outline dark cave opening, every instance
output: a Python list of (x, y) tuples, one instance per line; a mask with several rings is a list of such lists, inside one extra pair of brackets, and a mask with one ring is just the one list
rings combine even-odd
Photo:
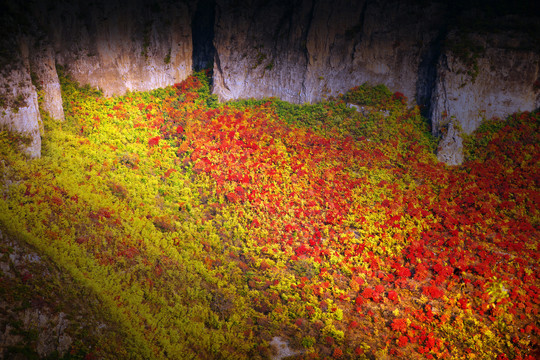
[(416, 87), (416, 101), (420, 108), (422, 116), (429, 119), (431, 115), (432, 98), (437, 82), (437, 65), (440, 59), (442, 52), (443, 40), (447, 32), (446, 27), (444, 27), (429, 46), (427, 50), (422, 57), (418, 70), (418, 79)]
[(199, 0), (197, 6), (192, 18), (192, 30), (193, 52), (192, 58), (194, 71), (199, 71), (203, 69), (212, 68), (215, 54), (215, 48), (213, 44), (214, 34), (215, 0)]

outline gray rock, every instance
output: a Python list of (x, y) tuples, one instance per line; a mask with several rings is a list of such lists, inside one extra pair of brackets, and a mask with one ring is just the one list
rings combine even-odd
[(51, 45), (43, 42), (34, 47), (29, 57), (30, 69), (31, 76), (34, 77), (34, 85), (37, 91), (42, 93), (42, 100), (41, 107), (53, 118), (60, 121), (64, 121), (64, 113), (62, 101), (61, 90), (55, 63), (54, 52)]
[(540, 54), (531, 50), (519, 50), (496, 48), (489, 48), (486, 39), (480, 39), (486, 48), (485, 52), (477, 59), (478, 72), (471, 76), (471, 69), (459, 58), (450, 52), (445, 53), (441, 58), (439, 64), (439, 74), (434, 97), (431, 117), (434, 133), (438, 134), (440, 125), (444, 122), (443, 116), (453, 116), (458, 119), (465, 133), (470, 134), (479, 126), (483, 119), (489, 119), (493, 117), (503, 118), (512, 112), (519, 111), (532, 110), (540, 106), (540, 92), (534, 89), (533, 84), (537, 78), (540, 70)]
[(272, 360), (280, 360), (292, 356), (299, 355), (303, 352), (291, 349), (286, 341), (281, 338), (282, 337), (274, 336), (270, 344), (274, 351), (274, 355), (272, 356)]
[(183, 80), (191, 74), (192, 68), (191, 10), (186, 3), (157, 1), (153, 3), (141, 1), (99, 0), (91, 6), (85, 2), (67, 2), (59, 3), (52, 9), (46, 9), (40, 19), (47, 31), (56, 54), (56, 62), (66, 67), (67, 72), (82, 84), (88, 84), (102, 90), (106, 96), (123, 94), (127, 91), (146, 91), (174, 84)]
[(24, 65), (20, 57), (7, 67), (0, 71), (0, 129), (6, 129), (20, 134), (29, 139), (28, 143), (22, 144), (22, 151), (32, 158), (40, 157), (41, 153), (41, 119), (38, 106), (37, 96), (28, 70)]
[(447, 130), (445, 134), (439, 144), (437, 152), (437, 156), (439, 160), (449, 165), (458, 165), (462, 164), (464, 159), (463, 152), (463, 140), (459, 130), (456, 127), (453, 122), (448, 124)]
[[(479, 31), (464, 34), (455, 19), (475, 21), (477, 14), (468, 7), (455, 14), (446, 4), (433, 2), (425, 6), (413, 1), (358, 1), (353, 4), (344, 0), (323, 0), (294, 2), (254, 0), (247, 6), (237, 7), (234, 1), (218, 0), (215, 33), (216, 51), (214, 92), (222, 100), (275, 96), (296, 103), (312, 102), (334, 96), (362, 83), (384, 84), (392, 91), (399, 91), (408, 97), (410, 105), (417, 103), (423, 107), (425, 115), (431, 119), (434, 136), (440, 136), (446, 118), (454, 117), (467, 135), (475, 130), (484, 118), (502, 117), (516, 111), (529, 111), (540, 107), (540, 89), (534, 83), (539, 81), (540, 54), (529, 34), (512, 31)], [(455, 136), (441, 140), (439, 159), (455, 164), (464, 160), (457, 150), (463, 144)], [(516, 22), (539, 22), (538, 15), (528, 14), (521, 17), (501, 16), (493, 21), (514, 30)]]
[[(271, 1), (257, 0), (242, 3), (232, 0), (216, 0), (213, 44), (215, 48), (213, 90), (221, 101), (243, 98), (261, 98), (275, 96), (294, 103), (315, 102), (344, 92), (362, 83), (381, 84), (408, 97), (410, 105), (419, 104), (432, 122), (433, 135), (439, 136), (447, 118), (454, 117), (467, 135), (474, 131), (484, 118), (501, 117), (516, 111), (529, 111), (540, 107), (540, 71), (538, 47), (526, 32), (469, 30), (466, 34), (457, 26), (479, 15), (466, 7), (456, 12), (445, 2), (393, 1), (303, 0), (292, 2), (288, 0)], [(0, 62), (2, 66), (0, 81), (1, 106), (0, 126), (28, 135), (32, 140), (23, 150), (32, 158), (40, 155), (40, 120), (36, 91), (30, 78), (31, 73), (43, 93), (43, 108), (54, 118), (63, 120), (62, 102), (55, 65), (63, 65), (71, 76), (81, 83), (100, 88), (108, 96), (133, 91), (146, 91), (180, 82), (191, 73), (193, 64), (192, 17), (213, 2), (205, 1), (198, 10), (196, 1), (178, 2), (99, 0), (91, 3), (43, 1), (28, 9), (14, 3), (0, 18), (7, 36), (0, 37)], [(526, 16), (501, 16), (492, 20), (512, 30), (516, 22), (535, 24), (539, 15), (525, 14)], [(445, 146), (461, 146), (459, 142), (448, 139), (440, 143), (441, 159), (447, 159)], [(27, 16), (23, 25), (16, 23), (11, 13)], [(467, 53), (472, 43), (474, 54)], [(451, 156), (453, 162), (461, 157)]]
[(384, 84), (394, 91), (401, 91), (414, 103), (419, 66), (439, 32), (437, 24), (442, 23), (444, 12), (440, 5), (420, 6), (414, 3), (393, 4), (389, 1), (379, 2), (357, 1), (352, 6), (350, 1), (338, 0), (301, 1), (292, 3), (288, 1), (269, 2), (260, 0), (252, 1), (250, 6), (235, 7), (234, 1), (218, 0), (215, 30), (215, 43), (217, 54), (214, 70), (216, 80), (214, 90), (221, 100), (252, 97), (257, 98), (273, 96), (296, 103), (313, 102), (334, 96), (362, 83)]

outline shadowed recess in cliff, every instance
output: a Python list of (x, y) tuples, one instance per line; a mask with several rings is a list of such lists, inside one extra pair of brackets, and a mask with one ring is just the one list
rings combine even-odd
[(193, 69), (197, 71), (208, 68), (211, 68), (214, 60), (215, 48), (213, 44), (214, 36), (215, 1), (216, 0), (202, 0), (197, 3), (197, 7), (192, 19), (193, 63)]
[(435, 90), (437, 79), (437, 64), (440, 59), (442, 51), (442, 44), (448, 32), (447, 24), (442, 27), (438, 34), (429, 44), (421, 59), (418, 70), (418, 80), (416, 86), (416, 102), (420, 107), (421, 113), (424, 117), (429, 118), (431, 108), (432, 96)]

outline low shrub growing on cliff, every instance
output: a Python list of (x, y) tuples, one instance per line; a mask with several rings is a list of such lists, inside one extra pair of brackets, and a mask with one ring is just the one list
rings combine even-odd
[(374, 106), (379, 106), (381, 107), (387, 104), (392, 98), (392, 94), (388, 88), (384, 85), (380, 85), (372, 86), (367, 83), (361, 85), (351, 89), (345, 94), (345, 98), (347, 102), (359, 105)]
[[(3, 165), (15, 181), (5, 187), (0, 205), (0, 221), (15, 232), (23, 233), (40, 251), (49, 255), (78, 281), (93, 290), (128, 335), (132, 358), (211, 358), (246, 359), (269, 358), (272, 336), (285, 337), (304, 359), (449, 358), (532, 359), (538, 350), (539, 333), (538, 242), (538, 190), (537, 185), (538, 113), (516, 115), (507, 132), (517, 142), (526, 130), (531, 140), (518, 153), (496, 141), (506, 135), (496, 131), (486, 145), (491, 155), (454, 169), (437, 162), (432, 152), (433, 147), (417, 108), (407, 108), (404, 99), (382, 89), (354, 88), (344, 99), (306, 106), (291, 105), (274, 99), (207, 106), (209, 97), (208, 79), (202, 73), (170, 88), (112, 98), (86, 93), (64, 80), (66, 123), (47, 122), (42, 159), (29, 162), (11, 152), (2, 152)], [(362, 114), (346, 107), (345, 100), (375, 105), (385, 104), (386, 114), (374, 107)]]

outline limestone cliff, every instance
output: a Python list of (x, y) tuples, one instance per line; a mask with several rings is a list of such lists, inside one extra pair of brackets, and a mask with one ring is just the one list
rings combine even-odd
[[(233, 0), (218, 0), (214, 42), (216, 51), (214, 91), (221, 100), (274, 96), (297, 103), (311, 102), (334, 96), (362, 83), (384, 84), (392, 90), (404, 93), (411, 103), (420, 105), (425, 115), (431, 119), (434, 136), (450, 136), (441, 140), (439, 159), (453, 165), (461, 163), (461, 131), (469, 133), (476, 129), (483, 118), (502, 117), (516, 111), (532, 110), (540, 106), (538, 81), (540, 53), (538, 43), (538, 6), (520, 1), (491, 3), (479, 0), (452, 3), (432, 1), (400, 0), (373, 1), (319, 0), (277, 1), (252, 0), (246, 7)], [(457, 123), (448, 130), (448, 122), (453, 119)]]
[(82, 84), (89, 84), (102, 90), (106, 96), (125, 93), (127, 91), (144, 91), (173, 84), (186, 78), (191, 72), (192, 65), (191, 61), (192, 53), (190, 10), (187, 4), (182, 2), (146, 1), (131, 1), (109, 0), (90, 3), (86, 2), (45, 2), (41, 10), (46, 16), (36, 15), (49, 38), (55, 53), (56, 62), (66, 67), (67, 72)]
[[(40, 95), (41, 93), (41, 108), (49, 114), (54, 119), (64, 121), (64, 113), (62, 103), (61, 89), (55, 63), (54, 51), (49, 44), (43, 42), (33, 45), (32, 54), (28, 50), (28, 60), (30, 73), (33, 78), (33, 84)], [(24, 46), (28, 49), (28, 43)]]
[[(540, 74), (540, 53), (535, 49), (531, 49), (529, 44), (520, 44), (520, 38), (513, 38), (507, 34), (473, 34), (477, 53), (466, 56), (462, 53), (457, 54), (449, 49), (442, 54), (438, 63), (438, 75), (431, 102), (430, 118), (435, 136), (444, 135), (439, 147), (438, 158), (447, 164), (458, 165), (463, 161), (461, 146), (456, 146), (455, 139), (461, 138), (461, 133), (470, 134), (479, 126), (483, 119), (502, 118), (515, 111), (529, 111), (540, 107), (540, 88), (538, 81)], [(459, 124), (459, 131), (457, 131), (455, 124)], [(452, 121), (451, 130), (447, 131)], [(462, 140), (456, 140), (460, 145)]]
[(217, 1), (214, 45), (216, 49), (216, 59), (214, 65), (214, 91), (221, 100), (253, 97), (258, 98), (277, 96), (284, 100), (298, 103), (306, 100), (307, 89), (304, 82), (308, 61), (305, 50), (308, 29), (311, 18), (312, 6), (309, 1), (289, 1), (285, 0), (273, 2), (252, 1), (248, 4), (225, 1)]
[(28, 140), (22, 143), (21, 150), (31, 158), (39, 157), (41, 153), (41, 141), (40, 128), (41, 120), (38, 106), (37, 95), (26, 67), (24, 67), (22, 61), (18, 61), (12, 65), (3, 68), (0, 74), (0, 130), (5, 129), (20, 134)]
[(80, 83), (99, 88), (107, 96), (133, 91), (145, 91), (174, 84), (183, 80), (192, 73), (192, 48), (191, 17), (197, 2), (140, 1), (100, 0), (91, 2), (79, 1), (62, 2), (52, 1), (32, 1), (26, 4), (11, 2), (0, 3), (1, 22), (6, 25), (1, 33), (0, 52), (1, 75), (0, 82), (1, 109), (0, 124), (14, 131), (23, 133), (33, 139), (25, 151), (32, 157), (40, 157), (40, 146), (39, 125), (41, 121), (37, 100), (39, 94), (41, 108), (56, 120), (64, 120), (62, 101), (56, 65), (64, 66), (68, 74)]
[(401, 91), (414, 102), (418, 81), (424, 81), (424, 76), (418, 74), (421, 65), (430, 54), (432, 43), (438, 38), (444, 19), (444, 6), (435, 3), (422, 6), (416, 1), (350, 1), (344, 0), (284, 1), (278, 2), (254, 1), (248, 6), (236, 6), (234, 1), (218, 0), (215, 31), (216, 61), (214, 70), (216, 79), (214, 91), (223, 100), (241, 97), (254, 97), (275, 96), (298, 103), (319, 101), (329, 96), (334, 96), (364, 82), (375, 84), (384, 84), (394, 91)]

